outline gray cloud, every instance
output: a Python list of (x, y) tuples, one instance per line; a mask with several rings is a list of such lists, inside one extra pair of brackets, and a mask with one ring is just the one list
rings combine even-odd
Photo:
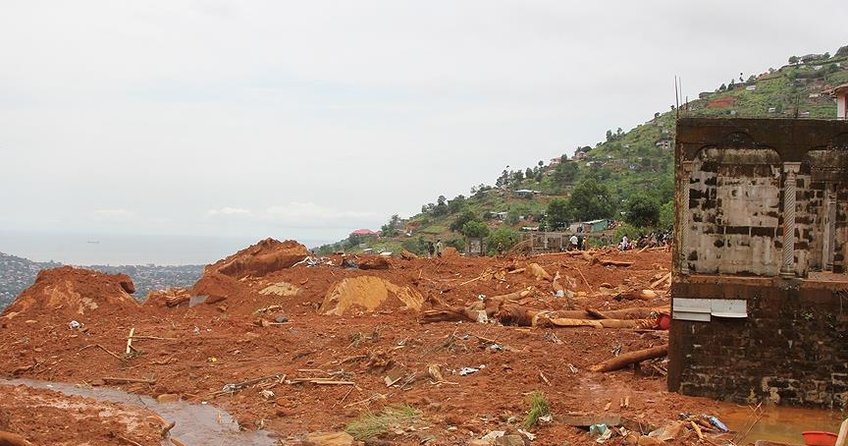
[[(3, 205), (0, 230), (94, 230), (122, 232), (251, 236), (270, 232), (282, 238), (339, 239), (358, 226), (377, 228), (393, 213), (411, 214), (440, 194), (452, 197), (481, 182), (490, 182), (505, 165), (528, 166), (601, 139), (607, 128), (630, 128), (673, 103), (672, 77), (680, 74), (690, 98), (731, 79), (781, 65), (789, 55), (835, 50), (846, 43), (840, 23), (846, 23), (848, 12), (840, 2), (671, 2), (445, 1), (271, 2), (188, 1), (101, 2), (6, 2), (0, 21), (0, 201)], [(129, 210), (123, 214), (93, 216), (92, 210)]]

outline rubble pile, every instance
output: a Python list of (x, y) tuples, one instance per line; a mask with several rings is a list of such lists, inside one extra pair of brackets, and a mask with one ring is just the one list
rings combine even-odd
[[(397, 257), (342, 255), (314, 258), (301, 243), (268, 239), (206, 267), (203, 276), (191, 288), (155, 291), (141, 307), (131, 298), (131, 279), (69, 268), (45, 271), (2, 316), (7, 319), (52, 319), (51, 325), (30, 329), (9, 324), (0, 327), (0, 375), (114, 386), (148, 396), (210, 403), (231, 412), (244, 430), (265, 428), (289, 438), (287, 445), (315, 441), (316, 433), (348, 426), (348, 433), (330, 435), (349, 444), (367, 440), (356, 428), (380, 412), (410, 419), (384, 421), (374, 438), (397, 444), (484, 444), (521, 440), (524, 444), (585, 443), (594, 440), (584, 426), (566, 425), (564, 415), (571, 412), (605, 413), (613, 402), (623, 401), (617, 411), (623, 420), (611, 437), (644, 443), (649, 431), (627, 436), (633, 426), (665, 426), (676, 420), (680, 412), (715, 413), (716, 403), (665, 392), (670, 254), (662, 249), (639, 252), (601, 251), (476, 258), (453, 253), (432, 260), (405, 253)], [(528, 409), (524, 394), (544, 393), (550, 411), (537, 426), (523, 427)], [(69, 324), (85, 315), (85, 333)]]
[(139, 305), (131, 295), (135, 290), (132, 279), (125, 274), (106, 274), (81, 268), (67, 266), (41, 271), (38, 275), (34, 284), (23, 292), (2, 314), (2, 318), (9, 320), (17, 318), (29, 319), (46, 318), (75, 318), (86, 316), (106, 317), (111, 314), (120, 313), (130, 314), (138, 309)]

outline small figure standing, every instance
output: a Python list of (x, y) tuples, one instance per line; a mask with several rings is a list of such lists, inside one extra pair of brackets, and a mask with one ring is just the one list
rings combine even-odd
[(438, 239), (435, 245), (435, 250), (437, 258), (442, 256), (442, 250), (443, 246), (441, 241), (442, 240)]
[(427, 244), (428, 258), (432, 258), (434, 256), (435, 252), (435, 247), (432, 241), (428, 241)]
[(572, 235), (569, 239), (569, 246), (568, 250), (570, 251), (575, 250), (578, 248), (578, 239), (577, 235)]

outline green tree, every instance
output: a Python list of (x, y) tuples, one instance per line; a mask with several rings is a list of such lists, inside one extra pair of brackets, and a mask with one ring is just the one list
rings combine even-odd
[(351, 249), (359, 246), (362, 240), (360, 236), (356, 234), (351, 233), (348, 238), (346, 244), (345, 249)]
[(432, 210), (433, 215), (440, 216), (447, 215), (449, 211), (446, 202), (446, 198), (444, 195), (440, 195), (437, 200), (437, 204), (435, 206)]
[(652, 227), (656, 226), (659, 220), (660, 207), (656, 199), (644, 193), (640, 192), (631, 195), (626, 204), (625, 209), (625, 214), (624, 218), (627, 223), (637, 227)]
[(507, 213), (507, 215), (505, 219), (505, 223), (508, 225), (514, 225), (518, 223), (520, 219), (520, 212), (516, 209), (510, 209)]
[(389, 222), (381, 227), (382, 236), (387, 237), (392, 237), (396, 236), (400, 229), (400, 225), (401, 219), (397, 213), (390, 218)]
[(476, 219), (476, 216), (474, 212), (470, 210), (465, 210), (455, 218), (455, 219), (449, 226), (449, 230), (456, 232), (461, 232), (464, 225), (468, 222)]
[(569, 206), (569, 202), (567, 200), (560, 198), (555, 198), (548, 204), (546, 219), (547, 227), (552, 230), (561, 230), (568, 226), (571, 216), (571, 210)]
[(788, 62), (789, 64), (793, 64), (793, 65), (798, 63), (800, 59), (796, 56), (795, 57), (794, 55), (789, 57)]
[(610, 199), (610, 194), (608, 188), (603, 184), (591, 178), (579, 182), (572, 191), (568, 204), (574, 218), (578, 221), (583, 221), (613, 217), (614, 208)]
[(484, 238), (489, 235), (490, 229), (485, 223), (480, 220), (475, 219), (467, 222), (463, 225), (461, 232), (465, 237), (470, 238)]
[(507, 227), (500, 227), (490, 233), (487, 239), (487, 246), (489, 255), (499, 254), (507, 251), (513, 247), (519, 240), (519, 234), (515, 231)]
[(554, 168), (553, 179), (556, 186), (561, 188), (574, 183), (578, 173), (578, 167), (576, 162), (570, 161), (563, 161)]
[(674, 219), (675, 205), (673, 200), (664, 203), (660, 208), (659, 215), (659, 227), (662, 229), (669, 229), (673, 227), (674, 223)]
[(460, 211), (465, 207), (466, 203), (466, 197), (461, 194), (457, 196), (452, 200), (448, 201), (447, 205), (448, 207), (448, 211), (450, 214), (454, 214)]

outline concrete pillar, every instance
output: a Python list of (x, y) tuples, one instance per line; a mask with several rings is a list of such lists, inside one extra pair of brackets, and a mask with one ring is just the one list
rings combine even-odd
[(824, 210), (823, 226), (823, 244), (822, 259), (823, 269), (827, 271), (833, 271), (833, 265), (835, 245), (835, 234), (836, 230), (835, 226), (836, 218), (836, 199), (835, 184), (826, 183)]
[(683, 161), (681, 164), (682, 169), (681, 176), (681, 200), (678, 207), (679, 216), (678, 217), (680, 233), (678, 239), (680, 244), (677, 248), (678, 259), (681, 274), (687, 275), (690, 273), (688, 265), (688, 233), (691, 229), (691, 213), (689, 209), (691, 180), (691, 176), (693, 169), (693, 161)]
[(783, 217), (783, 240), (782, 265), (780, 271), (781, 277), (795, 277), (794, 250), (795, 239), (796, 199), (797, 174), (800, 168), (800, 162), (785, 162), (783, 165), (784, 176)]

